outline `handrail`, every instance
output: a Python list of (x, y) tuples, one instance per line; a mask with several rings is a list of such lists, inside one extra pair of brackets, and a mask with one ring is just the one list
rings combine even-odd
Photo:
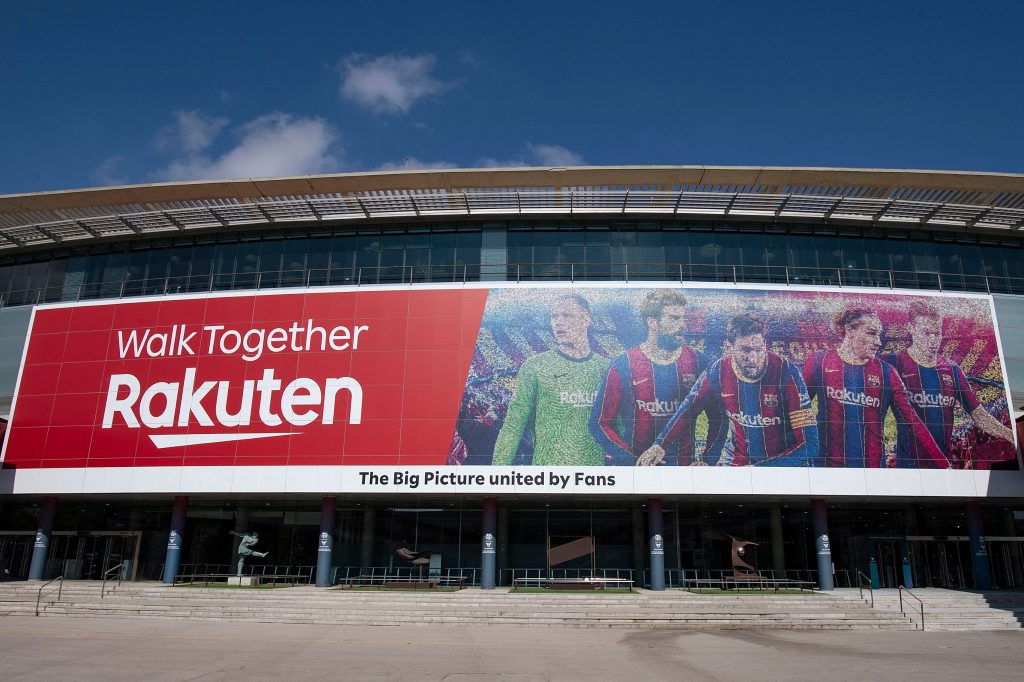
[(674, 263), (662, 261), (647, 263), (566, 263), (450, 264), (341, 267), (177, 275), (158, 274), (143, 278), (125, 278), (86, 283), (24, 288), (0, 293), (0, 307), (67, 301), (128, 298), (141, 296), (276, 288), (307, 288), (323, 286), (361, 286), (367, 284), (411, 284), (431, 282), (510, 281), (600, 281), (637, 280), (693, 282), (709, 281), (739, 284), (825, 285), (858, 286), (887, 289), (946, 290), (991, 293), (1024, 293), (1024, 278), (954, 272), (897, 270), (878, 268), (813, 267), (780, 265)]
[(903, 586), (899, 586), (900, 607), (901, 613), (904, 613), (903, 594), (904, 591), (916, 600), (919, 604), (921, 623), (921, 631), (925, 631), (925, 621), (924, 602), (909, 589)]
[(60, 581), (57, 593), (57, 602), (61, 601), (63, 583), (64, 579), (63, 574), (48, 581), (38, 588), (37, 599), (35, 612), (35, 616), (39, 617), (40, 611), (40, 604), (43, 590), (52, 583), (56, 581)]
[(864, 580), (866, 580), (868, 589), (869, 589), (870, 603), (871, 608), (874, 608), (874, 591), (873, 582), (870, 577), (857, 569), (858, 585), (861, 600), (863, 597)]
[(121, 564), (117, 564), (103, 573), (101, 588), (101, 598), (104, 598), (105, 594), (106, 586), (108, 579), (113, 579), (112, 575), (116, 570), (117, 582), (117, 586), (120, 587), (123, 580), (124, 566)]

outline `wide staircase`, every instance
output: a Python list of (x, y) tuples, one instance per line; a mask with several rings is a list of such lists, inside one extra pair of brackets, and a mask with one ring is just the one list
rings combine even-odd
[[(627, 628), (821, 630), (920, 630), (920, 613), (916, 602), (904, 595), (904, 613), (900, 609), (896, 590), (876, 591), (874, 609), (854, 590), (837, 590), (832, 593), (782, 594), (733, 594), (719, 592), (696, 594), (675, 589), (663, 592), (550, 594), (510, 593), (504, 589), (489, 591), (472, 588), (454, 592), (414, 591), (324, 590), (311, 587), (291, 587), (272, 589), (236, 589), (171, 586), (155, 583), (126, 583), (101, 596), (98, 582), (66, 581), (58, 600), (54, 585), (47, 586), (39, 606), (39, 616), (187, 619), (381, 626), (450, 624), (459, 625), (495, 624), (584, 628)], [(925, 630), (975, 630), (1020, 629), (1024, 620), (1024, 593), (974, 593), (943, 590), (915, 590), (925, 603)], [(34, 615), (40, 583), (13, 582), (0, 584), (0, 615)]]
[[(1024, 628), (1024, 592), (1016, 591), (959, 591), (935, 588), (919, 588), (912, 591), (917, 599), (904, 592), (902, 598), (902, 610), (915, 624), (921, 630), (921, 605), (923, 605), (924, 630), (999, 630)], [(899, 612), (901, 607), (899, 591), (894, 589), (874, 591), (874, 602), (877, 609)]]
[[(40, 616), (203, 619), (285, 623), (309, 623), (371, 625), (493, 624), (587, 628), (760, 629), (810, 630), (914, 629), (912, 619), (896, 611), (870, 608), (856, 593), (755, 595), (695, 594), (675, 589), (663, 592), (550, 594), (510, 593), (506, 590), (486, 591), (474, 588), (451, 592), (415, 591), (321, 590), (307, 586), (270, 589), (237, 589), (167, 586), (157, 583), (124, 584), (101, 598), (99, 583), (67, 581), (58, 600), (53, 585), (47, 587), (39, 607)], [(0, 615), (34, 615), (39, 583), (0, 583)]]

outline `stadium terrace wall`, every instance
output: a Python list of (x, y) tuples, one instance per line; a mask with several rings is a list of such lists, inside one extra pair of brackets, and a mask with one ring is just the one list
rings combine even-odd
[[(0, 255), (0, 415), (9, 415), (0, 472), (0, 578), (97, 578), (118, 568), (125, 578), (178, 581), (237, 572), (324, 585), (359, 580), (464, 580), (486, 588), (529, 576), (626, 578), (654, 589), (751, 576), (854, 587), (861, 571), (877, 586), (1024, 587), (1024, 473), (1012, 422), (1024, 398), (1024, 261), (1017, 233), (771, 220), (516, 216), (371, 220), (337, 224), (200, 229), (170, 237), (98, 238), (88, 245), (21, 248)], [(593, 537), (595, 553), (549, 567), (547, 547)]]

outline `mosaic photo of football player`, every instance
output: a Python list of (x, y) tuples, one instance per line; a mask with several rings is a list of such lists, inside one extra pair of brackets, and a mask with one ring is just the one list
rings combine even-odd
[(589, 334), (592, 319), (589, 302), (578, 294), (559, 297), (550, 310), (550, 328), (555, 344), (554, 349), (532, 356), (522, 364), (515, 381), (514, 393), (495, 444), (492, 465), (512, 465), (524, 434), (531, 426), (534, 434), (533, 465), (562, 466), (603, 466), (605, 462), (604, 452), (589, 432), (589, 419), (600, 384), (608, 367), (608, 361), (592, 351)]
[(811, 401), (799, 371), (792, 363), (768, 349), (765, 337), (766, 324), (764, 319), (752, 313), (741, 313), (727, 323), (725, 355), (709, 367), (652, 445), (638, 460), (638, 465), (655, 465), (664, 462), (666, 449), (681, 437), (702, 411), (724, 418), (726, 422), (709, 441), (706, 449), (698, 463), (725, 466), (765, 465), (770, 466), (815, 466), (819, 456), (817, 428), (811, 406)]
[(884, 422), (890, 408), (896, 417), (897, 429), (916, 442), (919, 456), (912, 466), (923, 468), (951, 468), (950, 463), (910, 402), (905, 385), (894, 367), (877, 356), (882, 344), (882, 323), (876, 312), (865, 307), (851, 306), (841, 310), (833, 319), (833, 328), (841, 339), (839, 345), (827, 350), (819, 350), (807, 358), (803, 373), (811, 397), (817, 399), (817, 416), (821, 453), (826, 467), (878, 468), (888, 466), (884, 440)]
[[(640, 344), (630, 348), (613, 360), (599, 390), (590, 422), (590, 432), (606, 453), (606, 463), (614, 465), (634, 465), (638, 456), (648, 449), (668, 422), (706, 367), (704, 355), (686, 344), (685, 297), (679, 290), (654, 290), (644, 297), (638, 311), (647, 331), (646, 339)], [(695, 419), (681, 425), (680, 435), (670, 444), (666, 456), (672, 464), (689, 465), (694, 458), (695, 436)]]
[[(983, 433), (1006, 442), (1011, 448), (1014, 441), (1013, 432), (989, 413), (981, 403), (960, 365), (940, 354), (943, 337), (943, 317), (935, 305), (922, 301), (914, 301), (908, 307), (910, 346), (884, 358), (895, 367), (906, 387), (913, 407), (944, 454), (957, 468), (971, 468), (973, 464), (970, 456), (962, 457), (953, 451), (953, 439), (955, 408), (958, 404), (971, 418), (975, 427)], [(928, 458), (909, 429), (901, 429), (898, 434), (895, 466), (904, 467), (914, 466), (918, 460)]]

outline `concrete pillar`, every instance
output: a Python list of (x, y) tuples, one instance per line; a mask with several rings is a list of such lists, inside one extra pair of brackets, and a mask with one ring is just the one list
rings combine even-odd
[(661, 591), (665, 590), (664, 536), (662, 502), (660, 498), (650, 498), (648, 502), (649, 542), (651, 579), (650, 583), (652, 591)]
[(983, 527), (980, 505), (977, 500), (971, 500), (966, 503), (967, 526), (970, 540), (970, 548), (974, 573), (974, 589), (987, 590), (992, 589), (992, 583), (988, 552)]
[(367, 506), (364, 510), (362, 535), (360, 553), (360, 568), (369, 568), (372, 564), (375, 539), (375, 531), (376, 509), (371, 506)]
[(633, 566), (638, 575), (641, 574), (647, 562), (645, 557), (646, 551), (644, 539), (644, 535), (645, 527), (642, 508), (639, 506), (635, 506), (631, 509), (632, 531), (633, 557)]
[(494, 589), (496, 582), (495, 570), (496, 566), (497, 528), (497, 500), (493, 497), (485, 497), (483, 502), (482, 537), (481, 549), (482, 553), (481, 562), (481, 589)]
[(173, 504), (171, 522), (164, 566), (163, 582), (167, 584), (174, 584), (179, 568), (183, 544), (188, 505), (188, 496), (175, 496)]
[(498, 584), (501, 584), (502, 571), (508, 568), (508, 549), (509, 527), (509, 511), (506, 506), (500, 505), (497, 511), (497, 566)]
[(322, 501), (320, 531), (318, 540), (316, 582), (316, 587), (328, 587), (332, 585), (331, 573), (333, 552), (336, 509), (336, 497), (330, 496), (325, 496)]
[(34, 542), (28, 576), (28, 580), (42, 580), (44, 577), (48, 551), (54, 523), (58, 497), (48, 496), (43, 499), (37, 531)]
[(830, 541), (828, 531), (827, 507), (824, 499), (813, 499), (812, 504), (812, 512), (819, 583), (819, 589), (823, 591), (830, 591), (834, 589), (834, 582), (832, 572), (832, 561)]
[(780, 505), (771, 505), (769, 508), (770, 530), (771, 542), (772, 566), (773, 571), (780, 572), (785, 572), (785, 555), (783, 529), (782, 514)]

